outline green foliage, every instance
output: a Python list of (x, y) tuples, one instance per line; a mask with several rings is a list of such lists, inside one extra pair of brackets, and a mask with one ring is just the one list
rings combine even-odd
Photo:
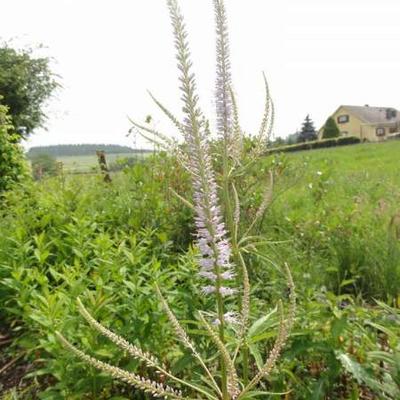
[(18, 143), (18, 137), (15, 133), (13, 126), (11, 124), (11, 120), (7, 112), (7, 108), (0, 104), (0, 193), (11, 188), (15, 183), (20, 182), (23, 178), (27, 176), (27, 167), (22, 149)]
[[(297, 153), (290, 156), (293, 170), (285, 179), (286, 182), (281, 190), (285, 191), (280, 200), (276, 200), (267, 216), (269, 223), (279, 227), (279, 234), (271, 237), (277, 240), (289, 240), (291, 244), (287, 252), (281, 246), (282, 260), (292, 260), (292, 251), (296, 254), (295, 262), (314, 265), (307, 272), (311, 278), (338, 294), (351, 293), (369, 300), (373, 298), (383, 299), (394, 304), (399, 294), (400, 280), (400, 264), (399, 251), (400, 245), (396, 231), (399, 195), (398, 189), (399, 185), (397, 161), (399, 144), (387, 143), (344, 147), (331, 150), (322, 150), (309, 153)], [(303, 169), (303, 173), (295, 172)]]
[[(92, 336), (75, 310), (75, 299), (79, 294), (85, 303), (97, 309), (96, 316), (129, 338), (137, 338), (137, 343), (148, 349), (154, 344), (162, 356), (167, 351), (175, 365), (186, 368), (182, 351), (171, 343), (171, 335), (152, 286), (153, 279), (158, 275), (164, 291), (177, 293), (183, 312), (190, 316), (196, 303), (186, 301), (192, 297), (191, 281), (195, 268), (194, 255), (185, 257), (179, 254), (179, 248), (188, 245), (190, 212), (182, 210), (181, 203), (169, 194), (164, 182), (165, 177), (179, 190), (185, 187), (185, 179), (180, 168), (170, 160), (161, 158), (151, 174), (147, 174), (151, 159), (146, 166), (139, 165), (115, 178), (112, 185), (104, 186), (99, 178), (74, 177), (63, 182), (51, 179), (7, 193), (0, 231), (0, 293), (3, 304), (0, 316), (14, 326), (18, 346), (26, 353), (26, 358), (31, 362), (37, 361), (38, 369), (34, 374), (39, 376), (51, 374), (60, 382), (46, 391), (43, 398), (81, 398), (88, 394), (108, 399), (111, 392), (111, 381), (100, 374), (82, 374), (83, 366), (61, 349), (54, 337), (54, 329), (60, 329), (91, 347), (101, 344), (102, 353), (95, 354), (116, 362), (127, 362), (122, 354)], [(114, 391), (122, 394), (124, 390), (118, 387)], [(178, 232), (176, 226), (182, 227)]]
[(317, 139), (317, 133), (315, 129), (314, 124), (309, 115), (307, 115), (303, 123), (302, 128), (297, 139), (298, 143), (313, 141)]
[[(142, 400), (146, 397), (86, 366), (62, 348), (53, 333), (57, 328), (86, 351), (97, 349), (94, 356), (133, 371), (141, 371), (142, 366), (130, 361), (108, 341), (89, 330), (76, 309), (75, 299), (78, 295), (98, 320), (136, 344), (167, 360), (173, 372), (197, 379), (198, 369), (182, 346), (176, 344), (173, 332), (155, 294), (153, 283), (156, 279), (174, 307), (174, 311), (196, 339), (199, 334), (201, 349), (209, 360), (216, 356), (211, 342), (206, 338), (194, 315), (195, 309), (212, 307), (208, 299), (198, 300), (196, 253), (189, 248), (192, 238), (191, 211), (170, 193), (169, 187), (182, 194), (190, 193), (189, 179), (175, 159), (160, 154), (115, 175), (112, 185), (103, 185), (100, 176), (68, 176), (64, 183), (55, 178), (27, 184), (6, 193), (1, 211), (0, 240), (0, 317), (14, 337), (13, 349), (35, 367), (25, 379), (36, 385), (42, 399), (131, 399)], [(277, 265), (287, 260), (291, 265), (299, 293), (298, 316), (294, 331), (276, 374), (272, 375), (264, 388), (265, 392), (284, 393), (289, 391), (293, 400), (356, 399), (398, 400), (399, 396), (399, 355), (400, 317), (398, 308), (387, 306), (398, 301), (400, 253), (395, 216), (399, 200), (398, 154), (400, 143), (372, 144), (269, 157), (255, 166), (240, 189), (247, 192), (243, 225), (253, 219), (256, 207), (269, 183), (268, 171), (272, 168), (277, 177), (275, 195), (256, 231), (266, 239), (256, 254), (247, 255), (251, 277), (254, 282), (250, 329), (246, 339), (249, 346), (252, 370), (261, 366), (275, 338), (279, 313), (270, 305), (288, 291)], [(234, 343), (236, 332), (232, 330), (227, 335), (228, 346)], [(262, 398), (277, 400), (283, 396), (264, 394)]]
[(35, 56), (33, 49), (13, 49), (7, 42), (0, 44), (0, 94), (3, 98), (4, 104), (8, 106), (12, 120), (12, 124), (16, 127), (19, 135), (23, 137), (31, 134), (34, 129), (40, 127), (45, 123), (46, 117), (44, 110), (45, 103), (51, 96), (56, 88), (60, 86), (57, 81), (55, 76), (50, 67), (50, 59), (46, 57), (41, 57)]
[(323, 130), (322, 138), (325, 139), (335, 138), (339, 136), (340, 134), (339, 128), (338, 127), (335, 121), (332, 117), (329, 117), (326, 122), (324, 127)]
[(35, 179), (40, 179), (45, 176), (55, 176), (57, 173), (57, 162), (55, 158), (47, 154), (37, 154), (31, 158), (31, 163), (33, 174)]
[(358, 144), (362, 141), (357, 137), (348, 136), (350, 137), (342, 137), (329, 139), (325, 139), (296, 144), (280, 147), (272, 148), (267, 151), (268, 154), (292, 152), (307, 150), (326, 148), (338, 146), (344, 146), (354, 144)]

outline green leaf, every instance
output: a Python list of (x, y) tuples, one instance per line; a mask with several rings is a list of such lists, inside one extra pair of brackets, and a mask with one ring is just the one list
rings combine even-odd
[(369, 388), (378, 392), (379, 393), (386, 393), (390, 395), (398, 398), (400, 391), (398, 387), (392, 382), (381, 383), (379, 377), (375, 377), (372, 372), (368, 370), (348, 355), (344, 353), (336, 352), (336, 356), (341, 363), (345, 370), (352, 375), (355, 380), (360, 384), (366, 384)]
[(256, 364), (259, 370), (261, 370), (264, 364), (261, 354), (257, 345), (255, 344), (248, 344), (248, 347), (250, 352), (253, 356), (256, 362)]
[(278, 319), (274, 318), (273, 318), (277, 312), (277, 308), (275, 307), (271, 312), (264, 316), (260, 318), (252, 324), (248, 331), (247, 336), (249, 342), (254, 342), (253, 338), (262, 333), (276, 325)]

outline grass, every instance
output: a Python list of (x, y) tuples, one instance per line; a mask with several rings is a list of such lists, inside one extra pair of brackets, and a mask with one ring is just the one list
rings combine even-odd
[(310, 211), (314, 212), (316, 208), (316, 203), (320, 202), (322, 208), (328, 208), (334, 206), (339, 206), (344, 209), (352, 208), (354, 204), (364, 203), (365, 208), (386, 214), (399, 212), (400, 190), (400, 141), (375, 144), (363, 144), (331, 149), (311, 150), (290, 155), (288, 158), (292, 164), (292, 168), (298, 171), (298, 182), (285, 193), (285, 201), (301, 207), (299, 211), (307, 215)]
[(268, 234), (278, 240), (286, 239), (291, 243), (285, 251), (284, 246), (279, 248), (281, 259), (287, 258), (297, 265), (300, 276), (305, 272), (321, 285), (326, 285), (336, 292), (349, 292), (361, 294), (366, 298), (379, 297), (389, 301), (399, 302), (399, 290), (393, 286), (400, 285), (400, 261), (398, 250), (392, 251), (396, 238), (393, 239), (391, 221), (400, 211), (400, 141), (375, 144), (364, 144), (337, 148), (306, 151), (277, 157), (276, 163), (287, 163), (288, 167), (279, 181), (276, 196), (265, 222), (265, 229)]
[(346, 175), (353, 173), (359, 173), (368, 172), (373, 180), (378, 176), (383, 174), (387, 177), (389, 174), (391, 178), (397, 178), (397, 182), (400, 183), (400, 176), (398, 172), (400, 168), (399, 156), (400, 148), (400, 141), (393, 141), (381, 143), (369, 143), (349, 146), (337, 147), (333, 149), (325, 149), (313, 150), (295, 153), (290, 156), (294, 159), (311, 160), (313, 166), (323, 165), (327, 161), (331, 162), (334, 167), (336, 175)]
[[(57, 161), (62, 162), (64, 166), (64, 170), (68, 173), (89, 173), (98, 170), (98, 163), (97, 156), (95, 155), (73, 156), (63, 156), (57, 157)], [(109, 165), (123, 159), (130, 158), (141, 158), (146, 157), (147, 153), (140, 154), (140, 153), (121, 153), (117, 154), (106, 154), (107, 161)]]

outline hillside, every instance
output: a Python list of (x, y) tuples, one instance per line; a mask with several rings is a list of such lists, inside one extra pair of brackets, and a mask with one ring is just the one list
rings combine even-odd
[(93, 155), (99, 150), (104, 151), (108, 154), (124, 154), (140, 152), (148, 152), (148, 150), (137, 150), (130, 148), (132, 147), (110, 144), (60, 144), (62, 145), (43, 146), (39, 146), (30, 148), (26, 155), (30, 158), (39, 154), (47, 154), (57, 158), (57, 157), (74, 156), (80, 156)]
[(274, 208), (280, 208), (280, 212), (292, 221), (300, 219), (305, 223), (312, 220), (318, 221), (318, 212), (322, 213), (322, 218), (332, 212), (331, 219), (340, 219), (339, 215), (352, 209), (357, 214), (363, 212), (366, 218), (367, 209), (371, 217), (375, 212), (385, 218), (387, 224), (391, 216), (400, 211), (399, 205), (400, 199), (400, 163), (399, 159), (400, 149), (400, 141), (393, 141), (388, 143), (364, 144), (316, 150), (311, 150), (276, 156), (278, 160), (288, 166), (284, 176), (280, 181), (282, 193), (275, 201)]

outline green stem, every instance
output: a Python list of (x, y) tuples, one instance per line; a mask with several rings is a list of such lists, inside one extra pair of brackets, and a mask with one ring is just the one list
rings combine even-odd
[[(243, 261), (241, 258), (239, 248), (238, 242), (238, 238), (236, 234), (235, 224), (233, 216), (229, 187), (230, 187), (229, 164), (229, 160), (227, 150), (227, 144), (225, 141), (224, 146), (224, 150), (223, 169), (222, 180), (223, 196), (225, 207), (225, 217), (227, 226), (230, 233), (233, 257), (233, 259), (236, 265), (241, 265)], [(243, 374), (243, 381), (245, 385), (249, 382), (249, 351), (246, 343), (244, 341), (242, 350)], [(242, 277), (238, 275), (238, 285), (240, 284)], [(240, 337), (240, 341), (242, 341), (244, 337)], [(239, 351), (239, 346), (237, 350)], [(244, 335), (244, 331), (242, 334)]]
[(244, 342), (242, 350), (243, 371), (243, 384), (246, 385), (248, 384), (249, 378), (249, 352), (248, 347), (246, 342)]
[[(222, 190), (224, 206), (225, 218), (229, 233), (232, 235), (234, 231), (234, 224), (230, 197), (229, 186), (229, 167), (227, 143), (227, 139), (225, 134), (224, 144), (223, 159)], [(222, 298), (218, 291), (217, 301), (218, 303), (218, 316), (220, 321), (219, 332), (220, 338), (223, 343), (225, 343), (224, 330), (224, 310)], [(223, 358), (221, 355), (221, 382), (222, 386), (223, 400), (229, 400), (230, 398), (227, 388), (227, 369)], [(218, 281), (218, 285), (222, 284)]]
[(230, 180), (229, 173), (229, 162), (227, 145), (226, 140), (224, 144), (223, 165), (222, 181), (223, 195), (224, 206), (226, 225), (227, 223), (228, 230), (232, 237), (234, 236), (234, 221), (233, 217), (231, 200), (230, 196), (229, 181)]
[[(219, 329), (219, 336), (222, 343), (225, 343), (224, 328), (224, 307), (222, 298), (220, 294), (219, 295), (219, 291), (220, 281), (217, 284), (218, 289), (217, 300), (218, 314), (218, 318), (220, 322)], [(225, 362), (221, 354), (220, 360), (221, 376), (221, 382), (222, 396), (223, 400), (229, 400), (229, 397), (227, 389), (227, 368)]]

